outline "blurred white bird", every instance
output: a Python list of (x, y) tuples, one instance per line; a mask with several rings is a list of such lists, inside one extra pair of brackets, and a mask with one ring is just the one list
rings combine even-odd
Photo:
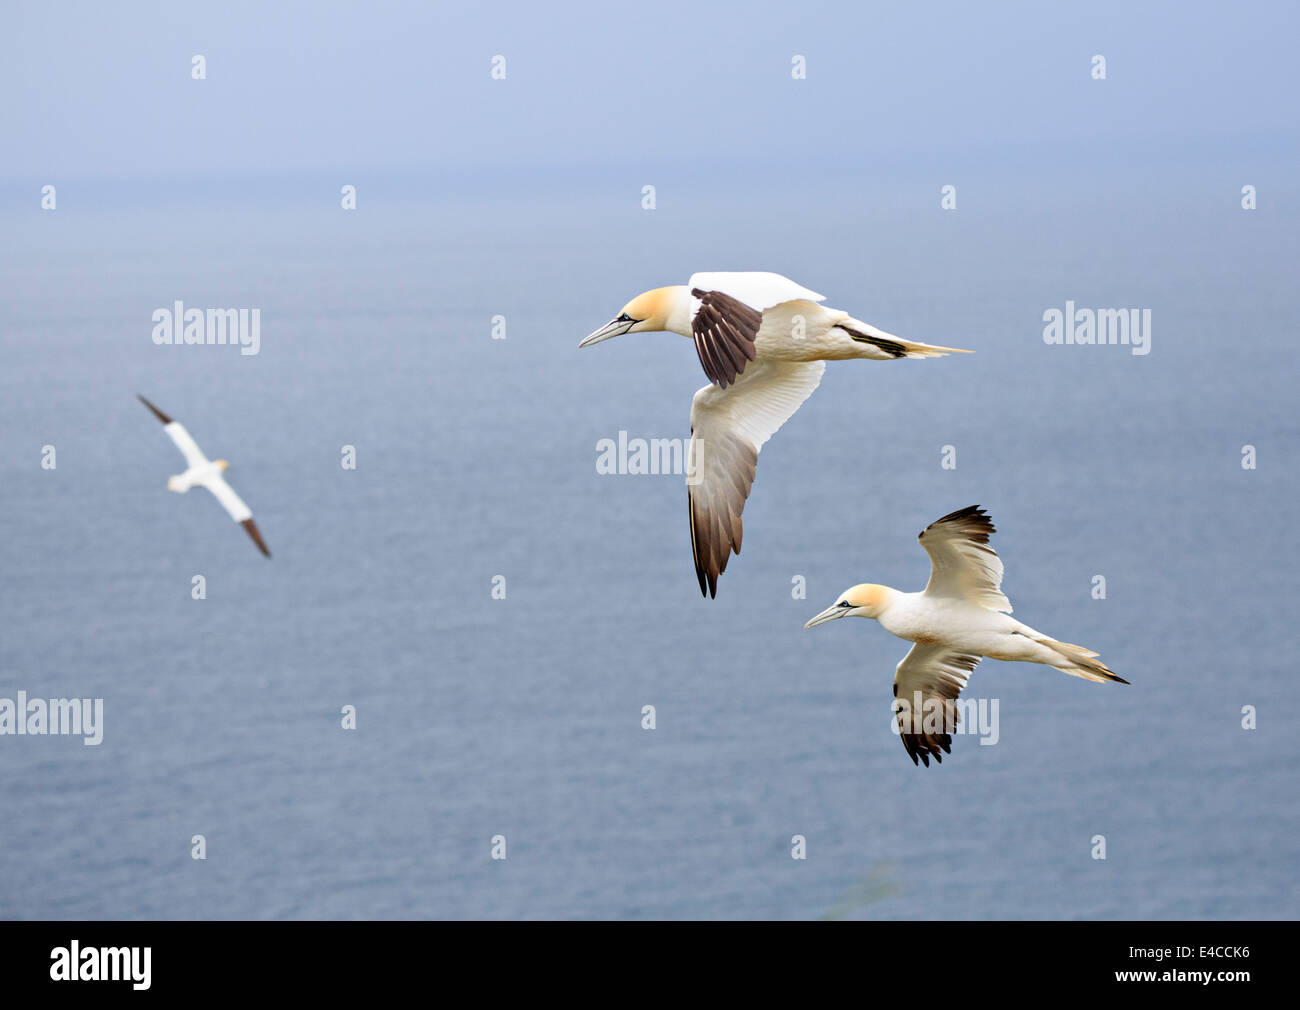
[(693, 338), (702, 368), (712, 383), (695, 393), (691, 414), (692, 438), (687, 463), (690, 529), (697, 576), (702, 593), (711, 596), (732, 552), (740, 553), (743, 529), (741, 514), (754, 479), (758, 453), (763, 445), (817, 388), (827, 360), (921, 358), (941, 356), (959, 349), (915, 343), (884, 332), (841, 311), (818, 305), (824, 297), (780, 275), (763, 272), (712, 272), (693, 274), (688, 284), (651, 289), (629, 302), (615, 318), (580, 342), (580, 349), (628, 332), (669, 331)]
[(136, 394), (143, 404), (163, 423), (164, 429), (185, 457), (188, 467), (183, 473), (169, 478), (167, 485), (168, 489), (183, 494), (196, 485), (210, 490), (232, 518), (243, 527), (263, 554), (269, 558), (270, 553), (252, 517), (251, 511), (224, 479), (221, 473), (229, 467), (224, 459), (209, 461), (183, 426), (166, 415), (140, 394)]
[[(850, 615), (875, 619), (889, 632), (915, 644), (897, 668), (894, 683), (895, 706), (902, 742), (915, 765), (920, 757), (928, 768), (930, 755), (941, 763), (941, 752), (950, 753), (951, 734), (959, 721), (955, 701), (981, 658), (1040, 663), (1091, 681), (1129, 683), (1112, 672), (1090, 649), (1054, 640), (1009, 616), (1013, 607), (1001, 590), (1003, 563), (987, 542), (996, 531), (987, 514), (975, 505), (942, 517), (922, 531), (918, 539), (931, 558), (931, 576), (923, 593), (905, 593), (882, 585), (860, 584), (844, 592), (836, 603), (806, 623), (805, 629)], [(937, 718), (926, 719), (927, 710)]]

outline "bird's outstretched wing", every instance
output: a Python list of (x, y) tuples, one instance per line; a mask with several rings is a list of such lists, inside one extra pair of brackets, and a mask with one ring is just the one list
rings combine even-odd
[(212, 492), (234, 521), (242, 525), (264, 556), (270, 557), (270, 553), (253, 519), (251, 511), (219, 473), (204, 480), (203, 485)]
[(790, 418), (817, 387), (825, 370), (825, 361), (806, 362), (765, 362), (754, 365), (729, 388), (708, 385), (694, 395), (691, 417), (692, 436), (687, 467), (688, 499), (692, 547), (701, 593), (716, 597), (717, 578), (725, 569), (731, 553), (740, 553), (743, 530), (741, 514), (755, 476), (758, 453), (765, 442)]
[(979, 506), (971, 506), (952, 513), (929, 525), (919, 536), (919, 541), (930, 557), (932, 565), (931, 575), (925, 591), (928, 595), (960, 598), (990, 610), (1011, 613), (1013, 607), (1000, 589), (1004, 570), (1002, 561), (989, 544), (989, 536), (997, 531), (988, 516)]
[(193, 467), (205, 464), (208, 460), (184, 427), (165, 414), (149, 401), (141, 395), (136, 394), (143, 404), (157, 417), (164, 426), (164, 430), (180, 450), (185, 458), (188, 466)]
[(691, 319), (694, 342), (702, 367), (710, 381), (724, 388), (732, 383), (756, 357), (755, 341), (760, 330), (765, 309), (793, 300), (821, 301), (823, 297), (778, 274), (762, 272), (704, 272), (693, 275), (689, 282), (693, 303)]
[(951, 735), (960, 720), (955, 702), (981, 657), (956, 651), (944, 646), (915, 644), (897, 667), (893, 688), (895, 713), (903, 745), (915, 765), (921, 760), (928, 768), (930, 756), (941, 764), (943, 753), (950, 753)]

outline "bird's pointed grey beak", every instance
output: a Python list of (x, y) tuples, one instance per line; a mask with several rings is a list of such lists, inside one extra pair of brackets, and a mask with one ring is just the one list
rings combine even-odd
[(848, 607), (842, 607), (837, 603), (822, 612), (807, 622), (804, 626), (805, 630), (835, 619), (841, 618), (852, 612), (852, 608)]
[(580, 349), (600, 342), (627, 332), (636, 324), (637, 320), (630, 320), (614, 319), (589, 335), (580, 342), (578, 346)]

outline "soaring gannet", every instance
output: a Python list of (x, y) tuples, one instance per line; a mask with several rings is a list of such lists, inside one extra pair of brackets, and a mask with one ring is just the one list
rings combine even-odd
[(166, 415), (144, 397), (136, 394), (143, 404), (163, 423), (164, 429), (185, 457), (188, 467), (184, 473), (168, 478), (167, 489), (183, 494), (195, 486), (202, 486), (210, 490), (232, 518), (243, 527), (263, 554), (269, 558), (270, 553), (252, 517), (252, 512), (227, 483), (221, 473), (229, 466), (226, 460), (209, 461), (183, 426)]
[(819, 305), (824, 297), (772, 272), (711, 272), (694, 274), (688, 283), (646, 291), (625, 305), (618, 316), (580, 342), (580, 349), (628, 332), (667, 331), (693, 338), (701, 365), (711, 384), (695, 392), (691, 413), (692, 438), (687, 463), (690, 531), (697, 575), (702, 593), (716, 597), (716, 584), (732, 553), (740, 553), (743, 529), (741, 514), (754, 479), (758, 453), (766, 441), (788, 420), (819, 385), (827, 360), (929, 358), (960, 350), (907, 341), (854, 318), (847, 313)]
[[(836, 603), (806, 623), (805, 629), (848, 615), (875, 619), (889, 632), (915, 644), (897, 668), (894, 683), (895, 708), (903, 744), (915, 765), (920, 757), (928, 768), (930, 755), (941, 763), (941, 752), (950, 753), (951, 733), (959, 722), (955, 701), (981, 658), (1040, 663), (1091, 681), (1128, 683), (1096, 658), (1098, 654), (1082, 647), (1054, 640), (1010, 617), (1012, 606), (1001, 590), (1003, 563), (987, 542), (996, 531), (987, 514), (975, 505), (942, 517), (922, 531), (918, 539), (931, 558), (931, 576), (923, 593), (905, 593), (882, 585), (860, 584), (845, 591)], [(937, 716), (927, 724), (924, 720), (926, 708)]]

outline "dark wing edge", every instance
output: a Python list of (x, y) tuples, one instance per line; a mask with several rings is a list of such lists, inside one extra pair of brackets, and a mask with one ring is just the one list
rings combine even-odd
[(163, 425), (167, 425), (172, 423), (172, 419), (160, 410), (146, 398), (137, 393), (137, 398), (158, 418)]
[(737, 299), (720, 291), (706, 291), (696, 288), (690, 293), (702, 302), (692, 322), (692, 331), (697, 352), (703, 369), (710, 380), (723, 388), (735, 381), (747, 364), (756, 358), (755, 340), (761, 325), (762, 313)]
[(259, 549), (268, 559), (272, 556), (256, 525), (255, 520), (251, 517), (240, 522), (240, 524), (247, 532)]
[(874, 346), (887, 353), (896, 359), (906, 357), (907, 353), (907, 348), (897, 341), (871, 335), (856, 329), (845, 323), (836, 323), (834, 328), (839, 328), (848, 334), (853, 340)]
[(716, 599), (718, 578), (725, 570), (731, 554), (740, 554), (743, 537), (742, 513), (756, 474), (758, 452), (740, 438), (732, 438), (726, 448), (729, 456), (721, 462), (728, 465), (725, 476), (693, 486), (688, 485), (688, 507), (692, 550), (698, 582), (703, 596)]
[(926, 533), (940, 526), (948, 526), (951, 532), (958, 534), (978, 544), (987, 545), (991, 535), (997, 532), (988, 514), (977, 504), (950, 513), (930, 524), (919, 534), (918, 539), (923, 539)]

